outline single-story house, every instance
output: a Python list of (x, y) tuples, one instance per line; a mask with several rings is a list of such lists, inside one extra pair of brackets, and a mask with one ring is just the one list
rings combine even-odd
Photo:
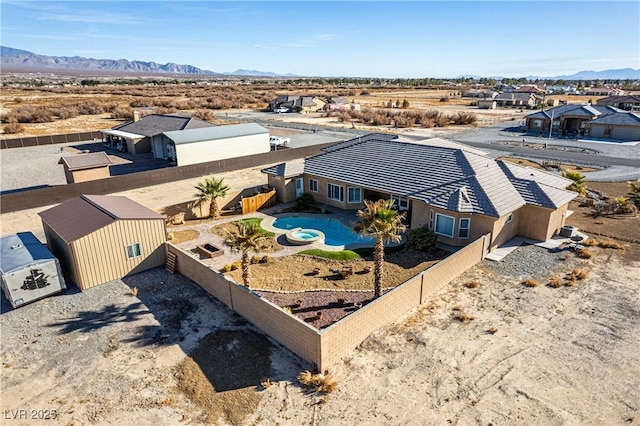
[(520, 93), (510, 92), (508, 93), (502, 93), (494, 98), (498, 107), (513, 107), (532, 108), (537, 106), (542, 100), (542, 96), (532, 93)]
[(540, 94), (540, 95), (545, 93), (545, 90), (540, 88), (535, 85), (523, 85), (512, 91), (515, 93), (527, 93)]
[(435, 232), (440, 242), (454, 246), (463, 246), (487, 233), (491, 234), (491, 250), (517, 235), (538, 240), (547, 240), (564, 226), (569, 201), (577, 195), (565, 189), (572, 181), (550, 173), (495, 160), (461, 144), (435, 139), (413, 142), (372, 134), (324, 148), (324, 153), (299, 161), (280, 164), (262, 170), (268, 177), (269, 186), (276, 188), (279, 199), (285, 202), (292, 201), (303, 192), (310, 193), (318, 204), (323, 204), (347, 210), (362, 209), (364, 200), (394, 199), (399, 210), (407, 212), (407, 222), (412, 229), (426, 225)]
[(629, 111), (621, 111), (599, 117), (587, 122), (585, 135), (592, 138), (601, 139), (610, 139), (634, 141), (640, 141), (640, 114)]
[(359, 104), (354, 103), (345, 98), (341, 97), (334, 97), (329, 99), (324, 107), (325, 111), (341, 111), (352, 110), (356, 111), (361, 109)]
[(39, 213), (41, 218), (49, 250), (60, 260), (63, 271), (82, 291), (92, 287), (164, 264), (166, 256), (164, 246), (166, 240), (165, 217), (123, 196), (82, 195)]
[(185, 130), (164, 132), (160, 141), (162, 148), (157, 151), (162, 155), (155, 158), (162, 158), (175, 163), (179, 166), (202, 163), (269, 152), (271, 148), (269, 130), (255, 123), (228, 125)]
[(274, 99), (269, 102), (269, 110), (273, 111), (278, 108), (286, 108), (293, 111), (294, 104), (296, 100), (301, 97), (298, 95), (279, 95)]
[(616, 88), (601, 87), (599, 88), (587, 88), (582, 91), (582, 95), (589, 96), (620, 96), (625, 94), (624, 90)]
[(624, 110), (640, 110), (640, 96), (634, 95), (628, 95), (624, 96), (612, 96), (597, 100), (595, 105), (602, 106), (612, 106)]
[(302, 96), (294, 102), (293, 110), (300, 113), (310, 113), (322, 111), (326, 105), (326, 101), (316, 96)]
[(110, 177), (109, 166), (113, 164), (108, 155), (104, 151), (100, 152), (78, 154), (61, 157), (58, 163), (63, 165), (65, 176), (67, 183), (78, 183), (93, 180), (106, 178)]
[(492, 90), (484, 89), (471, 89), (462, 93), (462, 97), (469, 98), (491, 99), (498, 95), (498, 93)]
[(587, 125), (591, 120), (602, 117), (622, 111), (615, 107), (584, 104), (582, 105), (564, 105), (530, 114), (525, 117), (525, 128), (529, 133), (536, 134), (543, 134), (548, 135), (551, 126), (551, 132), (555, 134), (568, 134), (585, 135), (586, 131)]
[(153, 152), (156, 158), (161, 158), (162, 153), (158, 152), (161, 148), (160, 140), (163, 132), (201, 128), (208, 127), (214, 127), (211, 123), (184, 115), (176, 114), (153, 114), (140, 118), (136, 114), (134, 120), (114, 127), (110, 129), (100, 131), (103, 136), (103, 143), (124, 152), (129, 152), (135, 154)]

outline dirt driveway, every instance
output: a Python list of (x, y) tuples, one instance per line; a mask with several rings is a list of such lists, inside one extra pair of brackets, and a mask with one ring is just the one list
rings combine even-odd
[[(329, 425), (356, 424), (380, 425), (395, 424), (629, 424), (640, 416), (640, 354), (637, 337), (640, 332), (640, 292), (637, 283), (640, 262), (623, 262), (619, 252), (594, 248), (595, 258), (586, 261), (564, 252), (551, 252), (531, 245), (518, 248), (502, 263), (483, 262), (437, 294), (433, 301), (369, 337), (332, 371), (341, 383), (337, 391), (326, 398), (304, 392), (296, 383), (296, 373), (310, 367), (281, 346), (266, 339), (252, 327), (183, 277), (169, 275), (159, 268), (79, 293), (53, 297), (0, 315), (3, 343), (0, 352), (3, 424), (140, 424), (306, 424)], [(546, 287), (548, 275), (562, 276), (576, 267), (588, 272), (588, 277), (572, 286)], [(37, 421), (10, 417), (21, 410), (28, 415), (55, 411), (57, 419)], [(526, 276), (540, 280), (538, 288), (521, 285)], [(261, 384), (267, 376), (273, 384), (265, 389)], [(467, 282), (476, 280), (478, 287), (468, 289)], [(131, 287), (139, 289), (136, 297), (131, 294)], [(463, 323), (454, 317), (470, 319)]]

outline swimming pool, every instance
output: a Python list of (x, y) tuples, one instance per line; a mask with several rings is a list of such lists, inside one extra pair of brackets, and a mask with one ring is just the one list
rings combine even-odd
[(325, 234), (325, 244), (333, 246), (344, 246), (352, 244), (372, 244), (376, 243), (374, 238), (362, 236), (354, 232), (338, 220), (324, 217), (320, 218), (292, 216), (275, 219), (273, 223), (274, 227), (284, 230), (290, 230), (295, 228), (312, 229), (319, 230)]

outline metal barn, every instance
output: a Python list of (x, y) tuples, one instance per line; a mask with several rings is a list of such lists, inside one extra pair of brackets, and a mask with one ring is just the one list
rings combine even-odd
[(48, 245), (53, 253), (58, 257), (64, 271), (82, 291), (92, 287), (164, 264), (165, 256), (164, 244), (166, 240), (165, 217), (123, 196), (110, 196), (82, 195), (40, 213)]
[(55, 256), (30, 232), (24, 232), (0, 237), (0, 269), (2, 277), (1, 282), (3, 292), (11, 304), (15, 308), (51, 295), (63, 291), (66, 287), (59, 263)]

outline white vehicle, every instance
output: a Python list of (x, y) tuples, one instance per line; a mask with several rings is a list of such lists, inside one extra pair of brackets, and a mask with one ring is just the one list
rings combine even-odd
[(285, 113), (289, 112), (289, 109), (285, 107), (274, 108), (274, 113)]
[(290, 138), (286, 137), (270, 136), (270, 143), (272, 147), (286, 147), (290, 142)]

